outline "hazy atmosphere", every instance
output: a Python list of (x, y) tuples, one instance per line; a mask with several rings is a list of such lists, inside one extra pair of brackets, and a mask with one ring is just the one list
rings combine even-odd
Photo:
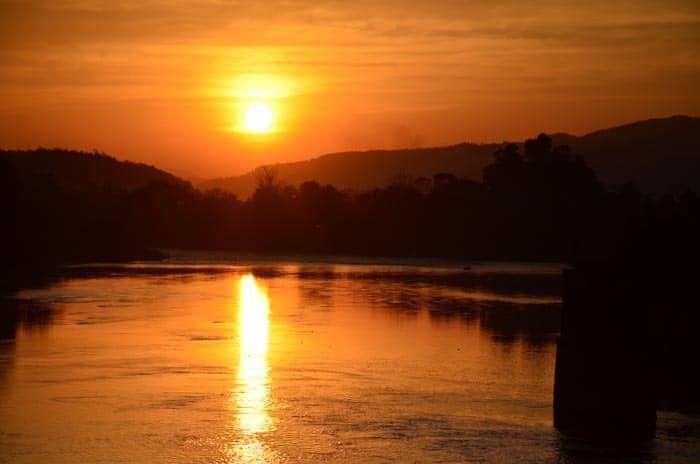
[[(0, 0), (0, 98), (0, 139), (4, 148), (60, 147), (103, 151), (119, 158), (155, 164), (182, 176), (212, 177), (239, 174), (260, 164), (306, 159), (326, 152), (376, 148), (401, 148), (471, 142), (519, 141), (540, 131), (580, 134), (635, 120), (679, 114), (700, 115), (700, 5), (695, 1), (540, 1), (440, 2), (440, 8), (430, 1), (283, 1), (253, 2)], [(270, 128), (262, 133), (241, 130), (246, 106), (261, 101), (270, 109)]]

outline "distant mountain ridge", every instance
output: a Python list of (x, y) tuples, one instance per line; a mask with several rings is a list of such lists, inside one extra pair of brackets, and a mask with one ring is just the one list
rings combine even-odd
[[(555, 145), (569, 145), (574, 153), (581, 154), (602, 180), (609, 184), (619, 184), (633, 179), (645, 190), (664, 191), (675, 186), (688, 186), (700, 192), (700, 118), (684, 116), (645, 120), (597, 131), (581, 136), (559, 133), (551, 135)], [(481, 180), (483, 168), (492, 161), (494, 152), (502, 143), (480, 144), (464, 143), (450, 146), (414, 149), (378, 150), (332, 153), (304, 161), (268, 165), (285, 183), (298, 184), (311, 179), (323, 184), (332, 184), (339, 188), (362, 190), (383, 186), (401, 176), (416, 177), (430, 177), (439, 172), (449, 173), (477, 181)], [(203, 190), (220, 189), (233, 192), (245, 199), (255, 190), (256, 180), (263, 166), (242, 175), (199, 182), (197, 186)]]
[(402, 176), (415, 177), (432, 177), (434, 173), (444, 172), (475, 180), (481, 180), (481, 171), (491, 160), (494, 152), (501, 144), (478, 144), (464, 143), (445, 147), (389, 150), (376, 150), (341, 152), (322, 155), (316, 158), (302, 161), (261, 166), (243, 175), (209, 180), (198, 183), (197, 187), (204, 190), (219, 189), (232, 192), (243, 198), (247, 197), (254, 191), (259, 173), (265, 168), (271, 169), (286, 183), (296, 185), (312, 179), (322, 184), (331, 184), (341, 189), (365, 190), (385, 185)]
[(582, 154), (588, 163), (606, 183), (620, 183), (630, 180), (636, 181), (643, 189), (653, 191), (664, 191), (682, 186), (689, 187), (700, 192), (700, 118), (685, 116), (673, 116), (668, 118), (651, 119), (597, 131), (571, 140), (557, 140), (555, 137), (554, 142), (569, 144), (575, 152)]
[[(609, 184), (619, 184), (633, 179), (646, 191), (666, 191), (685, 186), (700, 192), (700, 117), (674, 116), (667, 118), (651, 119), (597, 131), (581, 136), (558, 133), (550, 135), (555, 145), (569, 145), (575, 153), (581, 154), (602, 180)], [(390, 150), (378, 150), (332, 153), (303, 161), (269, 165), (285, 183), (295, 185), (310, 180), (344, 189), (365, 190), (386, 185), (400, 178), (432, 177), (435, 173), (449, 173), (477, 181), (481, 181), (483, 168), (493, 160), (493, 152), (503, 145), (499, 143), (481, 144), (464, 143), (442, 147)], [(133, 191), (154, 182), (187, 185), (187, 181), (150, 165), (118, 160), (105, 154), (66, 150), (41, 148), (36, 150), (0, 150), (0, 161), (7, 161), (20, 178), (44, 176), (65, 190), (85, 190), (97, 187), (115, 191)], [(206, 190), (217, 188), (235, 193), (241, 198), (247, 198), (254, 190), (261, 167), (243, 175), (197, 182), (197, 187)]]
[(0, 150), (0, 160), (7, 161), (21, 180), (31, 177), (44, 176), (66, 191), (84, 191), (95, 187), (112, 191), (132, 191), (152, 183), (187, 184), (187, 182), (171, 174), (146, 164), (118, 160), (105, 154), (59, 149), (46, 149), (42, 148), (34, 150)]

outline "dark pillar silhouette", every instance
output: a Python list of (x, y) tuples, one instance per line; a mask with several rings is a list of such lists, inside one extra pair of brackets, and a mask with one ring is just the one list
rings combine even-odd
[(651, 318), (655, 298), (650, 298), (643, 270), (608, 266), (580, 266), (575, 269), (565, 271), (561, 331), (557, 352), (554, 391), (554, 426), (563, 433), (580, 438), (604, 441), (644, 440), (653, 438), (655, 432), (657, 399), (656, 349)]

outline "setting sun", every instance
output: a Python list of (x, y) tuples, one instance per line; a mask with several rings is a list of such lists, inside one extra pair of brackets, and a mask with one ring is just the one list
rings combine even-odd
[(246, 104), (244, 111), (242, 129), (247, 132), (263, 133), (271, 131), (274, 115), (271, 106), (265, 103), (257, 102)]

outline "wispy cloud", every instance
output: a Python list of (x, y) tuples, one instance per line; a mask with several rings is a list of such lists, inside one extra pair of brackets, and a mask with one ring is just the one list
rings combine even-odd
[[(681, 110), (700, 113), (700, 4), (695, 0), (596, 0), (573, 2), (567, 0), (411, 1), (333, 0), (329, 1), (271, 0), (265, 2), (210, 0), (191, 1), (29, 0), (0, 0), (0, 95), (5, 102), (0, 117), (10, 118), (16, 109), (61, 104), (113, 101), (199, 101), (205, 106), (225, 96), (225, 87), (238, 75), (271, 75), (294, 84), (296, 96), (310, 95), (298, 104), (304, 108), (338, 108), (337, 121), (345, 116), (362, 121), (361, 114), (384, 112), (398, 127), (415, 114), (434, 112), (436, 108), (483, 108), (483, 113), (471, 115), (473, 127), (477, 117), (490, 118), (486, 105), (499, 115), (524, 99), (537, 99), (540, 109), (555, 123), (568, 119), (571, 128), (582, 127), (581, 119), (600, 113), (600, 107), (590, 102), (624, 98), (627, 106), (610, 110), (608, 114), (643, 115), (649, 112), (676, 110), (669, 102), (683, 101)], [(449, 140), (431, 129), (408, 128), (420, 133), (428, 144)], [(38, 128), (21, 126), (0, 135), (11, 139), (17, 131), (37, 134)], [(308, 124), (331, 133), (329, 117)], [(509, 120), (503, 124), (502, 138), (510, 138), (515, 123)], [(479, 138), (466, 128), (464, 137)], [(138, 114), (138, 102), (131, 109)]]

